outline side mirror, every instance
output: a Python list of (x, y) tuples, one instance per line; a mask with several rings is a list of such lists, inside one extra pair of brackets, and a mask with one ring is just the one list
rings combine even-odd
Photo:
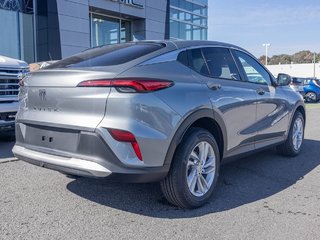
[(277, 77), (277, 82), (278, 86), (285, 86), (289, 85), (292, 81), (292, 79), (290, 75), (282, 73), (279, 73)]

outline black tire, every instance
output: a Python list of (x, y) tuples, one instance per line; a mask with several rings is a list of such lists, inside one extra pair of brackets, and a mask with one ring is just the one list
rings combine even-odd
[[(220, 163), (220, 155), (218, 146), (215, 139), (210, 132), (200, 128), (192, 128), (186, 135), (181, 143), (177, 149), (173, 159), (171, 167), (169, 172), (165, 179), (160, 183), (162, 191), (167, 200), (172, 204), (177, 206), (181, 208), (195, 208), (199, 207), (203, 205), (209, 200), (213, 193), (215, 189), (218, 179), (219, 175)], [(187, 171), (187, 163), (190, 155), (193, 150), (197, 145), (199, 143), (204, 141), (210, 144), (213, 149), (215, 157), (215, 168), (213, 181), (211, 185), (207, 191), (203, 196), (198, 197), (192, 194), (188, 187), (186, 171)]]
[[(301, 112), (297, 111), (294, 115), (291, 123), (289, 133), (286, 141), (282, 144), (278, 146), (277, 147), (277, 151), (282, 155), (286, 156), (293, 157), (297, 156), (300, 152), (303, 144), (304, 136), (304, 126), (305, 126), (303, 114), (302, 116)], [(293, 131), (294, 125), (296, 121), (299, 117), (302, 121), (303, 127), (302, 138), (302, 142), (300, 147), (298, 148), (300, 149), (295, 149), (293, 142)]]

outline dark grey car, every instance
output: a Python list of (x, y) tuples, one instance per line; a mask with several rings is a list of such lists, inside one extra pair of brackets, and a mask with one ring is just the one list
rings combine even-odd
[(303, 142), (305, 121), (305, 109), (302, 97), (289, 88), (289, 78), (284, 75), (277, 79), (248, 52), (238, 47), (224, 43), (203, 41), (146, 41), (106, 46), (92, 49), (57, 62), (42, 70), (34, 73), (23, 80), (20, 92), (20, 107), (16, 122), (16, 144), (13, 151), (17, 157), (27, 162), (69, 174), (104, 178), (134, 182), (144, 182), (159, 181), (165, 196), (171, 203), (186, 208), (198, 207), (208, 201), (214, 190), (218, 179), (220, 164), (243, 154), (267, 147), (276, 146), (281, 153), (292, 157), (299, 153)]

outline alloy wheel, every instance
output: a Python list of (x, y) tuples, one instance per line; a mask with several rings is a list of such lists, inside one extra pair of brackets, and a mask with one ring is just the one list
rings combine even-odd
[(312, 92), (310, 92), (306, 93), (306, 96), (305, 96), (308, 102), (316, 102), (317, 98), (316, 94)]
[(211, 144), (205, 141), (202, 141), (195, 146), (190, 154), (188, 159), (186, 172), (187, 182), (189, 190), (193, 195), (197, 197), (201, 197), (206, 194), (209, 190), (213, 182), (215, 176), (216, 168), (216, 160), (215, 153)]
[(292, 141), (294, 149), (297, 151), (299, 150), (302, 144), (303, 136), (303, 128), (304, 128), (302, 119), (298, 117), (295, 121), (293, 126)]

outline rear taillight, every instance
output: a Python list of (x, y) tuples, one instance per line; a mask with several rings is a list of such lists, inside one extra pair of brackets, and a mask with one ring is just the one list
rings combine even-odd
[(140, 93), (151, 92), (167, 88), (173, 85), (172, 81), (163, 80), (149, 79), (116, 79), (112, 80), (94, 80), (84, 81), (78, 84), (78, 87), (115, 87), (118, 91), (123, 92), (138, 92)]
[(111, 80), (90, 80), (88, 81), (84, 81), (80, 83), (79, 83), (77, 87), (110, 87), (111, 85)]
[(135, 153), (138, 158), (138, 159), (142, 161), (142, 156), (139, 145), (138, 144), (134, 135), (131, 133), (127, 131), (116, 129), (108, 129), (108, 130), (111, 135), (116, 141), (123, 142), (127, 142), (131, 143), (132, 146)]

